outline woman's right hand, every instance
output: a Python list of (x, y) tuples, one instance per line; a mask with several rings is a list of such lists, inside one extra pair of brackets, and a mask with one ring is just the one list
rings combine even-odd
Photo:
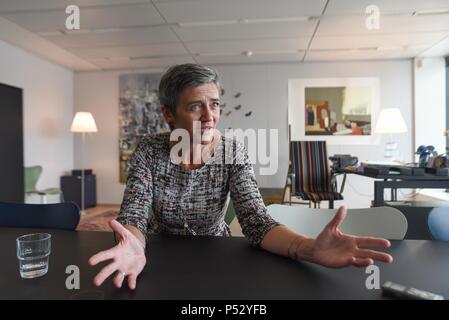
[(91, 257), (88, 262), (90, 266), (94, 266), (101, 262), (108, 260), (113, 260), (99, 272), (94, 279), (94, 284), (99, 287), (109, 276), (115, 273), (115, 276), (113, 280), (114, 284), (117, 288), (121, 288), (123, 281), (127, 275), (128, 279), (128, 284), (129, 288), (134, 290), (136, 286), (136, 281), (138, 276), (142, 271), (146, 263), (145, 250), (144, 246), (140, 240), (116, 220), (111, 220), (109, 223), (112, 228), (120, 238), (118, 244), (112, 248), (98, 253)]

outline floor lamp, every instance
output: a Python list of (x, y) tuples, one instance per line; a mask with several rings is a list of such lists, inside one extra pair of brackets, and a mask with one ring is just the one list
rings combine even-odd
[(85, 137), (86, 133), (93, 133), (98, 131), (96, 125), (94, 118), (90, 112), (77, 112), (74, 117), (71, 127), (71, 132), (76, 133), (81, 133), (82, 140), (81, 149), (81, 214), (85, 214), (85, 173), (83, 157), (84, 157)]

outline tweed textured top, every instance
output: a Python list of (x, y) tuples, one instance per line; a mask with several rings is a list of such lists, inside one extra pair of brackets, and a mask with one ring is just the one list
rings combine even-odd
[(247, 154), (246, 150), (242, 144), (231, 139), (222, 137), (212, 157), (199, 169), (186, 169), (172, 162), (170, 158), (170, 133), (165, 133), (146, 136), (142, 138), (135, 151), (130, 162), (130, 170), (122, 204), (117, 220), (121, 223), (131, 225), (137, 228), (146, 236), (153, 233), (163, 233), (179, 235), (187, 235), (194, 234), (199, 235), (230, 236), (230, 230), (224, 219), (230, 194), (243, 233), (252, 245), (259, 245), (266, 233), (279, 224), (269, 216), (258, 189), (252, 165)]

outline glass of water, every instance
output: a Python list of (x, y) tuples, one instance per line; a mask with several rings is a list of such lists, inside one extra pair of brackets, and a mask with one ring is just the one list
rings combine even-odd
[(42, 276), (47, 273), (48, 269), (49, 256), (51, 252), (51, 235), (47, 233), (37, 233), (20, 236), (16, 239), (17, 251), (17, 256), (19, 260), (19, 264), (20, 274), (22, 278), (34, 278)]

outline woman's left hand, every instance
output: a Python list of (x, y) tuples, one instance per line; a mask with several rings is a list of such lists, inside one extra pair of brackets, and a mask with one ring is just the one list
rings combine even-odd
[[(335, 216), (323, 230), (315, 240), (311, 240), (313, 244), (308, 244), (311, 249), (310, 256), (311, 261), (327, 267), (338, 268), (354, 265), (361, 267), (365, 267), (374, 263), (374, 260), (389, 263), (393, 261), (392, 256), (386, 253), (365, 248), (367, 247), (381, 247), (386, 248), (390, 247), (390, 242), (386, 239), (371, 237), (360, 237), (342, 233), (339, 228), (346, 215), (346, 207), (340, 207)], [(297, 250), (304, 250), (304, 247), (300, 245)]]

